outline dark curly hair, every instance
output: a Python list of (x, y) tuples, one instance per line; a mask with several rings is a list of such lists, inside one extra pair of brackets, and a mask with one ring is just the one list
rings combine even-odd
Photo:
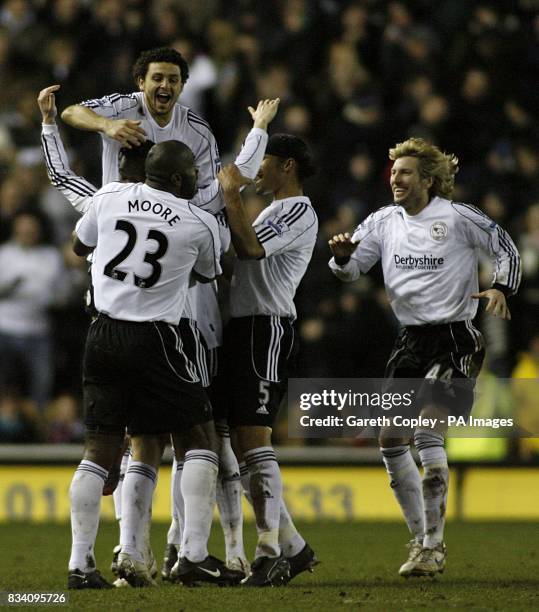
[(138, 86), (139, 79), (144, 79), (147, 73), (148, 69), (150, 63), (164, 62), (177, 65), (180, 69), (182, 83), (185, 84), (189, 76), (189, 71), (187, 62), (181, 54), (172, 48), (162, 47), (143, 51), (140, 55), (133, 66), (132, 73), (136, 85)]

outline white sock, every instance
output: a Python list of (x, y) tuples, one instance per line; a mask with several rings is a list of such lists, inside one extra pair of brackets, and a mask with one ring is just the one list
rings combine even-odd
[(115, 511), (115, 516), (118, 521), (122, 520), (121, 519), (121, 503), (123, 482), (128, 468), (128, 464), (131, 457), (131, 451), (129, 446), (124, 453), (121, 463), (120, 468), (120, 476), (118, 484), (113, 494), (113, 498)]
[(250, 485), (249, 487), (250, 475), (246, 464), (243, 460), (240, 464), (239, 462), (240, 479), (244, 493), (250, 505), (252, 506), (252, 500), (250, 494)]
[(306, 542), (296, 528), (285, 504), (283, 499), (281, 497), (279, 521), (279, 544), (285, 557), (291, 558), (300, 552), (305, 546)]
[(225, 541), (226, 559), (227, 561), (237, 557), (246, 559), (243, 542), (242, 486), (240, 479), (239, 465), (231, 446), (229, 429), (227, 425), (222, 423), (216, 423), (217, 432), (220, 438), (219, 471), (216, 492), (216, 497), (220, 519)]
[[(278, 537), (279, 545), (284, 555), (289, 558), (294, 556), (300, 552), (304, 547), (306, 543), (301, 535), (297, 530), (294, 524), (285, 504), (284, 499), (281, 498), (279, 520), (279, 533)], [(246, 464), (243, 462), (239, 464), (241, 481), (244, 492), (250, 504), (252, 505), (252, 499), (250, 494), (249, 485), (250, 475)]]
[(423, 542), (423, 547), (432, 548), (443, 541), (449, 478), (449, 473), (446, 452), (444, 446), (444, 438), (443, 434), (429, 430), (418, 429), (414, 434), (414, 442), (424, 469), (423, 482), (423, 495), (425, 511), (425, 534)]
[(279, 525), (280, 507), (282, 495), (282, 480), (274, 449), (270, 447), (261, 447), (244, 452), (245, 462), (249, 471), (249, 488), (255, 514), (258, 537), (258, 541), (255, 553), (255, 559), (262, 556), (273, 557), (279, 556), (281, 552), (279, 544)]
[(411, 454), (409, 445), (400, 445), (393, 447), (380, 449), (386, 469), (391, 480), (390, 485), (401, 508), (408, 527), (411, 533), (417, 541), (422, 541), (425, 532), (424, 523), (424, 511), (422, 481), (418, 468)]
[(183, 461), (179, 462), (176, 462), (176, 469), (172, 476), (173, 481), (172, 485), (173, 517), (169, 531), (170, 534), (172, 529), (171, 539), (172, 541), (166, 540), (170, 543), (176, 544), (177, 546), (181, 545), (182, 536), (184, 528), (185, 518), (185, 506), (181, 488), (184, 465)]
[[(179, 548), (181, 541), (181, 531), (177, 512), (175, 506), (174, 495), (174, 491), (176, 476), (178, 465), (176, 458), (174, 456), (171, 471), (171, 489), (170, 493), (171, 503), (171, 523), (167, 535), (167, 544), (172, 544)], [(183, 504), (183, 497), (182, 499), (182, 506)], [(182, 470), (183, 468), (183, 462), (182, 464)]]
[(78, 569), (84, 572), (89, 572), (95, 569), (94, 545), (99, 524), (100, 509), (103, 487), (109, 472), (97, 464), (87, 460), (82, 460), (75, 472), (70, 487), (71, 513), (72, 545), (68, 569), (73, 570)]
[(151, 517), (151, 505), (156, 482), (156, 469), (149, 465), (138, 461), (131, 461), (125, 476), (123, 488), (121, 532), (120, 541), (122, 552), (130, 555), (134, 560), (143, 562), (147, 554), (146, 530)]
[(219, 462), (217, 454), (208, 450), (197, 449), (185, 452), (184, 467), (181, 482), (181, 488), (184, 502), (185, 518), (180, 555), (195, 563), (202, 561), (208, 556), (207, 544), (211, 529), (213, 510), (215, 503), (216, 482)]

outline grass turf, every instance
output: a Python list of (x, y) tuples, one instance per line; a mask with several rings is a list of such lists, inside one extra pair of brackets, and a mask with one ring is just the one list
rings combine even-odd
[[(406, 557), (407, 532), (404, 526), (396, 523), (320, 523), (299, 525), (302, 533), (314, 548), (321, 562), (313, 574), (302, 574), (286, 587), (277, 589), (256, 589), (205, 587), (191, 588), (159, 583), (159, 588), (142, 590), (128, 588), (111, 591), (69, 591), (69, 605), (60, 608), (74, 610), (168, 610), (176, 612), (237, 611), (258, 609), (272, 611), (383, 610), (539, 610), (539, 526), (535, 523), (451, 523), (447, 526), (448, 564), (445, 574), (435, 579), (426, 578), (404, 580), (397, 575), (397, 569)], [(0, 591), (61, 591), (65, 589), (71, 532), (67, 525), (36, 525), (12, 523), (0, 526)], [(98, 564), (106, 578), (111, 578), (109, 567), (112, 547), (117, 543), (117, 526), (106, 522), (101, 526), (96, 549)], [(157, 524), (152, 527), (152, 540), (155, 554), (159, 561), (164, 548), (167, 525)], [(214, 524), (211, 542), (212, 552), (222, 556), (223, 546), (219, 528)], [(252, 552), (254, 544), (253, 526), (246, 526), (246, 549)]]

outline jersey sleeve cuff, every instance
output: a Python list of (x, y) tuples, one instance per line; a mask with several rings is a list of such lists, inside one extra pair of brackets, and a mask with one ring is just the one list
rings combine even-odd
[(58, 132), (58, 127), (56, 123), (50, 124), (46, 124), (42, 123), (42, 133), (46, 135), (49, 134), (53, 134)]
[(346, 264), (340, 265), (337, 263), (334, 257), (332, 257), (329, 262), (329, 265), (330, 269), (342, 271), (348, 271), (346, 270), (350, 268), (351, 261), (351, 257), (349, 260)]

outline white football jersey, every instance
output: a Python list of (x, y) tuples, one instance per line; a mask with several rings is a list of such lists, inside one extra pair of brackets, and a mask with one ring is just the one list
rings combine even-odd
[(512, 240), (506, 232), (480, 210), (470, 205), (435, 197), (418, 215), (409, 215), (401, 206), (391, 205), (381, 208), (370, 215), (358, 226), (351, 239), (360, 243), (347, 265), (338, 266), (332, 257), (329, 265), (336, 276), (345, 281), (352, 281), (369, 271), (375, 263), (381, 260), (386, 291), (395, 316), (403, 326), (447, 323), (474, 319), (479, 301), (470, 296), (478, 290), (478, 248), (489, 255), (495, 262), (495, 273), (493, 283), (502, 286), (506, 293), (511, 294), (517, 292), (521, 275), (519, 254)]
[(259, 260), (239, 260), (235, 262), (231, 286), (230, 304), (232, 317), (240, 317), (252, 315), (274, 315), (296, 319), (296, 309), (293, 299), (298, 286), (305, 273), (315, 245), (318, 227), (318, 219), (308, 197), (299, 196), (274, 201), (262, 211), (252, 225), (265, 252), (265, 257)]
[[(156, 143), (171, 140), (181, 141), (192, 150), (199, 173), (198, 178), (198, 189), (207, 188), (216, 177), (220, 167), (219, 151), (209, 124), (188, 108), (177, 103), (175, 104), (170, 122), (164, 128), (158, 125), (147, 108), (143, 92), (137, 92), (129, 94), (112, 94), (99, 99), (88, 100), (81, 103), (99, 115), (111, 119), (119, 119), (140, 120), (148, 138)], [(102, 158), (102, 185), (119, 180), (118, 163), (118, 156), (121, 146), (119, 142), (102, 134), (103, 153)], [(221, 198), (208, 202), (207, 198), (198, 192), (192, 202), (214, 213), (224, 207)]]
[(167, 192), (155, 189), (143, 183), (110, 183), (94, 194), (92, 204), (77, 225), (76, 234), (83, 244), (95, 247), (92, 268), (92, 278), (96, 309), (116, 319), (132, 321), (163, 321), (177, 325), (182, 315), (192, 269), (210, 280), (222, 272), (219, 264), (220, 248), (217, 224), (212, 215)]
[[(78, 212), (84, 213), (91, 204), (93, 195), (97, 190), (93, 185), (73, 172), (56, 124), (47, 125), (43, 124), (41, 139), (47, 170), (51, 183), (67, 198)], [(217, 297), (217, 290), (214, 283), (206, 284), (196, 283), (188, 292), (183, 317), (197, 321), (209, 349), (222, 345), (222, 324)], [(255, 178), (263, 158), (268, 138), (267, 131), (252, 127), (235, 162), (244, 177)], [(198, 193), (197, 200), (203, 210), (206, 206), (210, 208), (222, 200), (222, 194), (216, 177), (210, 184)], [(222, 212), (218, 212), (215, 216), (218, 225), (222, 251), (227, 252), (230, 242), (230, 231)]]

